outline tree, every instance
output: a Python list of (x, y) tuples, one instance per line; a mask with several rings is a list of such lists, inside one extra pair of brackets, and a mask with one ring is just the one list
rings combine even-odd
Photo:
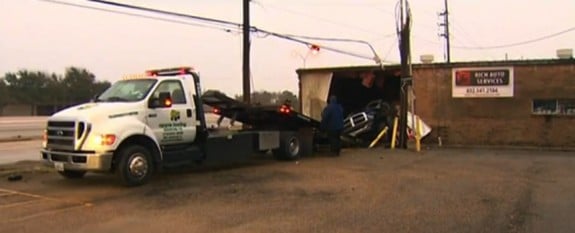
[(102, 93), (111, 86), (111, 83), (107, 81), (98, 81), (92, 85), (91, 96), (92, 97), (93, 97)]
[(9, 89), (4, 79), (5, 78), (0, 78), (0, 110), (6, 105), (9, 103), (10, 103), (10, 94)]
[(75, 104), (89, 101), (93, 97), (93, 93), (92, 86), (95, 82), (95, 75), (85, 69), (81, 68), (73, 67), (68, 67), (65, 72), (64, 77), (62, 81), (63, 88), (66, 94), (66, 102)]
[(265, 91), (262, 91), (258, 92), (253, 92), (252, 95), (251, 101), (254, 103), (258, 103), (263, 105), (267, 105), (276, 103), (277, 102), (273, 93)]
[(50, 102), (45, 98), (49, 96), (48, 89), (50, 81), (50, 76), (46, 73), (38, 71), (21, 70), (16, 73), (8, 73), (4, 76), (4, 80), (5, 80), (10, 93), (13, 98), (20, 103), (27, 104), (34, 104)]
[(292, 105), (295, 109), (299, 109), (299, 100), (297, 96), (291, 92), (286, 90), (286, 91), (279, 93), (279, 99), (283, 101), (288, 100), (290, 101)]
[(38, 71), (32, 71), (24, 69), (14, 73), (6, 73), (0, 80), (0, 110), (8, 104), (26, 104), (36, 106), (42, 106), (43, 113), (52, 106), (53, 111), (59, 108), (89, 101), (95, 95), (102, 92), (112, 84), (106, 81), (101, 82), (95, 80), (95, 75), (83, 68), (70, 67), (67, 68), (64, 76)]
[(46, 97), (47, 102), (51, 104), (51, 105), (58, 106), (65, 105), (66, 91), (66, 89), (62, 86), (61, 81), (62, 83), (62, 77), (55, 74), (53, 74), (49, 77), (47, 87), (47, 93), (50, 93), (50, 95)]
[[(289, 91), (285, 90), (286, 91), (279, 92), (257, 91), (253, 92), (251, 97), (252, 103), (256, 104), (267, 105), (278, 105), (283, 103), (287, 100), (289, 100), (294, 108), (297, 109), (299, 108), (299, 101), (296, 95)], [(235, 95), (234, 98), (239, 101), (243, 101), (243, 95)]]
[(94, 74), (83, 68), (74, 67), (70, 67), (66, 69), (66, 71), (63, 80), (61, 80), (62, 85), (66, 93), (69, 93), (66, 97), (67, 102), (72, 104), (87, 102), (95, 96), (99, 94), (112, 85), (106, 81), (101, 82), (96, 80)]

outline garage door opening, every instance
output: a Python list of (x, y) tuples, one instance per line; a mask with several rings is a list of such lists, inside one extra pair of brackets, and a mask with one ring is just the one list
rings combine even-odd
[(401, 84), (400, 79), (399, 70), (361, 70), (357, 71), (345, 71), (333, 72), (328, 96), (335, 95), (344, 109), (344, 114), (346, 121), (344, 131), (344, 138), (351, 143), (362, 146), (369, 145), (386, 126), (389, 130), (381, 141), (389, 143), (391, 140), (391, 131), (393, 123), (393, 118), (396, 113), (396, 107), (400, 102)]
[(334, 72), (331, 83), (329, 92), (329, 96), (333, 95), (337, 96), (339, 103), (343, 105), (345, 116), (359, 112), (364, 111), (367, 105), (371, 102), (380, 100), (392, 106), (400, 102), (400, 77), (394, 71), (380, 71), (382, 70), (368, 71), (340, 72)]

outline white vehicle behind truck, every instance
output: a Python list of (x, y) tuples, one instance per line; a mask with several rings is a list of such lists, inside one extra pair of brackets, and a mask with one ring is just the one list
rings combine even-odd
[[(81, 178), (88, 172), (115, 173), (126, 186), (135, 186), (147, 183), (154, 173), (166, 167), (213, 161), (235, 161), (247, 159), (256, 152), (271, 150), (276, 158), (284, 160), (298, 159), (301, 155), (311, 153), (314, 142), (314, 134), (317, 122), (294, 111), (288, 106), (271, 107), (266, 108), (247, 105), (231, 100), (221, 93), (215, 92), (206, 93), (202, 96), (199, 75), (189, 67), (150, 70), (140, 77), (125, 79), (118, 81), (91, 102), (68, 108), (54, 114), (48, 119), (41, 151), (41, 157), (46, 164), (55, 168), (65, 178)], [(203, 104), (215, 106), (218, 113), (250, 125), (244, 129), (233, 131), (212, 130), (207, 126)]]

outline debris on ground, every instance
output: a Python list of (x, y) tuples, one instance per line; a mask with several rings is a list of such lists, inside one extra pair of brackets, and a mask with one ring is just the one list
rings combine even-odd
[(12, 174), (8, 176), (7, 179), (7, 180), (12, 182), (17, 181), (19, 181), (23, 179), (23, 176), (19, 174)]

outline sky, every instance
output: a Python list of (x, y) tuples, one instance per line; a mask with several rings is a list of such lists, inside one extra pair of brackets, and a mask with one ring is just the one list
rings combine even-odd
[[(117, 81), (124, 75), (141, 73), (148, 69), (183, 66), (192, 66), (200, 73), (204, 89), (218, 89), (230, 95), (242, 94), (242, 31), (226, 31), (218, 26), (198, 26), (199, 21), (112, 7), (87, 1), (59, 0), (63, 2), (178, 21), (183, 24), (76, 7), (39, 0), (0, 0), (0, 74), (26, 69), (63, 74), (67, 66), (83, 67), (94, 73), (98, 80)], [(449, 2), (449, 13), (452, 62), (465, 61), (556, 58), (556, 49), (575, 48), (575, 0), (533, 0), (528, 3), (523, 0), (464, 0)], [(251, 25), (271, 32), (309, 36), (363, 40), (372, 46), (379, 57), (390, 63), (399, 63), (399, 52), (396, 33), (395, 0), (252, 0), (250, 5)], [(287, 90), (297, 93), (297, 69), (302, 68), (376, 64), (373, 60), (338, 53), (322, 49), (316, 54), (311, 54), (305, 45), (259, 33), (251, 33), (251, 58), (252, 90), (282, 91)], [(438, 25), (443, 19), (437, 14), (444, 10), (444, 0), (410, 0), (412, 15), (412, 58), (414, 63), (420, 62), (420, 55), (432, 54), (435, 62), (445, 62), (445, 44), (443, 38), (437, 35), (443, 31)], [(119, 2), (175, 12), (242, 23), (242, 0), (115, 0)], [(366, 44), (307, 40), (320, 46), (327, 46), (367, 57), (375, 56)], [(569, 29), (567, 33), (517, 46), (503, 46), (545, 37)]]

